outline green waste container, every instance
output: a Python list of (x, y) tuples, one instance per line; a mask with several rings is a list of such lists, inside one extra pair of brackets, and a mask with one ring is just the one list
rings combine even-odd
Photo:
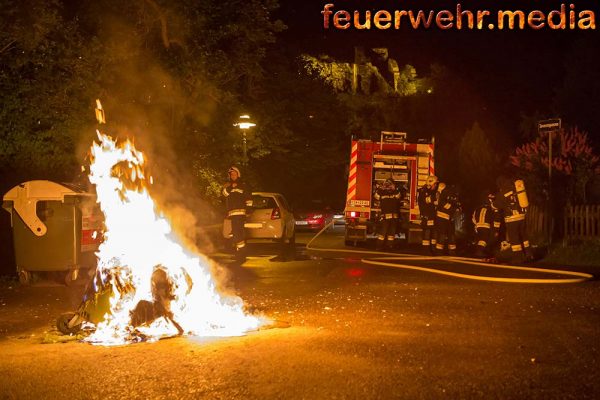
[(3, 208), (10, 213), (17, 271), (20, 281), (25, 284), (30, 282), (34, 273), (49, 272), (64, 272), (67, 285), (78, 278), (81, 268), (95, 268), (96, 264), (95, 252), (101, 241), (102, 215), (97, 205), (95, 196), (76, 186), (43, 180), (27, 181), (16, 186), (6, 193), (3, 198)]

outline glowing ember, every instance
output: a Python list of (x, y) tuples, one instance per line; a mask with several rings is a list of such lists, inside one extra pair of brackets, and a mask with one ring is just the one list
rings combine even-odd
[(110, 137), (98, 132), (100, 143), (93, 143), (89, 180), (95, 185), (99, 203), (105, 217), (104, 240), (97, 253), (99, 274), (96, 279), (96, 287), (111, 287), (110, 311), (86, 340), (106, 345), (120, 344), (141, 340), (156, 340), (162, 337), (180, 334), (188, 334), (204, 336), (230, 336), (239, 335), (258, 327), (267, 321), (243, 312), (243, 303), (240, 298), (223, 296), (217, 290), (208, 266), (208, 260), (202, 256), (192, 254), (182, 247), (172, 233), (170, 223), (156, 212), (155, 204), (147, 191), (144, 170), (144, 156), (128, 141), (119, 145)]

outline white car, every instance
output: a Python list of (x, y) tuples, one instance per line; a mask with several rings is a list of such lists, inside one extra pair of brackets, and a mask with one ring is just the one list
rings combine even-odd
[[(295, 246), (295, 222), (294, 217), (286, 200), (280, 193), (261, 192), (252, 192), (252, 206), (249, 210), (245, 225), (246, 239), (252, 241), (272, 241), (279, 242), (292, 248)], [(225, 219), (223, 226), (223, 234), (224, 238), (232, 238), (230, 219)]]

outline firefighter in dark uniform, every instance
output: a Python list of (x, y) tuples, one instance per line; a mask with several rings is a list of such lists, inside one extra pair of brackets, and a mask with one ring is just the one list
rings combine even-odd
[(422, 239), (422, 245), (423, 249), (429, 252), (431, 249), (432, 245), (435, 245), (436, 241), (434, 233), (434, 225), (436, 213), (437, 194), (437, 177), (431, 176), (427, 178), (426, 184), (419, 189), (417, 200), (421, 217)]
[(244, 226), (246, 219), (246, 207), (252, 206), (251, 196), (251, 192), (242, 180), (240, 171), (237, 167), (233, 166), (228, 170), (229, 178), (229, 182), (225, 183), (223, 187), (222, 193), (226, 200), (227, 216), (231, 221), (231, 225), (233, 237), (233, 241), (236, 249), (236, 260), (239, 262), (244, 262), (246, 253), (245, 230)]
[(475, 209), (472, 216), (472, 220), (475, 229), (476, 245), (476, 252), (475, 256), (478, 258), (486, 258), (493, 254), (498, 241), (502, 220), (502, 213), (494, 204), (495, 194), (489, 191), (486, 201), (482, 205)]
[(393, 248), (396, 231), (398, 224), (400, 206), (401, 192), (397, 189), (395, 184), (392, 179), (387, 179), (383, 185), (377, 189), (373, 197), (380, 202), (380, 209), (381, 209), (376, 246), (376, 250), (382, 250), (387, 246)]
[(435, 238), (436, 236), (435, 253), (442, 256), (447, 245), (449, 255), (454, 256), (456, 252), (455, 229), (455, 215), (460, 206), (456, 189), (454, 186), (447, 186), (443, 183), (438, 183), (438, 190), (439, 196), (437, 202), (435, 224)]
[(494, 200), (494, 205), (503, 212), (507, 240), (510, 244), (513, 262), (520, 262), (529, 261), (532, 257), (529, 240), (528, 240), (525, 227), (525, 216), (528, 205), (529, 205), (523, 181), (519, 180), (514, 181), (506, 177), (500, 177), (497, 182), (499, 191)]

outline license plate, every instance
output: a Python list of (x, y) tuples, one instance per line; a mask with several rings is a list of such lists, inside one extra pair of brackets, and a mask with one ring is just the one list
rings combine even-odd
[(350, 206), (364, 206), (368, 207), (370, 205), (370, 201), (368, 200), (350, 200)]
[(295, 224), (298, 225), (308, 225), (308, 222), (306, 221), (296, 221)]

